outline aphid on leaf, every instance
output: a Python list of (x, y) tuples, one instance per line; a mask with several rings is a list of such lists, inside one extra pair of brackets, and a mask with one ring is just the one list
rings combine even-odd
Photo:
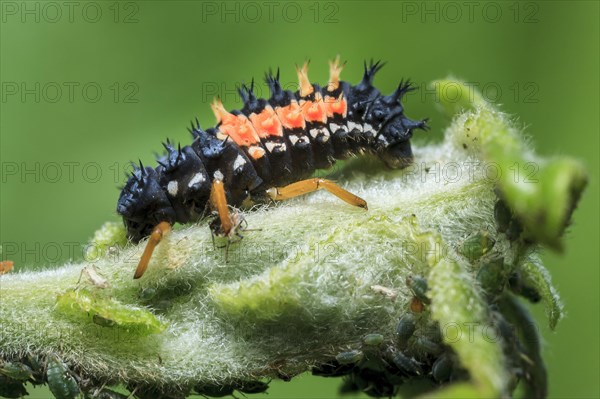
[(48, 382), (48, 387), (56, 399), (75, 399), (80, 393), (80, 392), (77, 382), (68, 368), (57, 356), (51, 355), (48, 360), (47, 378)]
[(414, 89), (408, 81), (401, 81), (394, 93), (384, 96), (373, 85), (373, 78), (383, 65), (379, 62), (366, 64), (363, 78), (356, 86), (340, 80), (341, 65), (338, 58), (330, 63), (330, 79), (325, 87), (309, 83), (307, 63), (297, 70), (300, 88), (294, 93), (283, 88), (278, 74), (267, 73), (266, 80), (271, 92), (270, 99), (256, 98), (253, 83), (248, 87), (243, 85), (240, 91), (244, 104), (241, 110), (227, 111), (218, 98), (211, 104), (218, 123), (214, 128), (203, 130), (197, 121), (191, 125), (192, 145), (177, 148), (169, 142), (164, 143), (167, 154), (159, 158), (156, 169), (139, 163), (121, 192), (116, 211), (123, 217), (129, 238), (135, 243), (150, 236), (133, 278), (139, 278), (144, 274), (154, 249), (175, 223), (187, 223), (199, 221), (213, 210), (218, 214), (218, 221), (211, 225), (213, 233), (227, 237), (235, 235), (241, 224), (237, 215), (229, 211), (229, 206), (239, 207), (251, 204), (285, 200), (323, 189), (351, 205), (367, 209), (367, 202), (327, 179), (309, 177), (318, 169), (330, 167), (338, 160), (364, 153), (371, 153), (379, 157), (389, 168), (405, 168), (413, 159), (410, 140), (415, 129), (427, 129), (426, 120), (414, 121), (405, 116), (401, 101), (404, 95)]
[(452, 374), (453, 370), (453, 363), (449, 355), (444, 354), (437, 359), (434, 363), (432, 367), (432, 375), (435, 381), (440, 382), (444, 382), (449, 380)]
[(407, 313), (400, 318), (396, 328), (397, 341), (401, 347), (405, 347), (408, 343), (408, 341), (413, 335), (415, 331), (416, 327), (415, 323), (415, 319), (413, 315)]
[(27, 381), (33, 377), (33, 373), (30, 367), (22, 363), (18, 363), (6, 362), (0, 368), (0, 374), (17, 381)]
[(370, 346), (378, 346), (382, 344), (384, 340), (384, 338), (382, 334), (372, 333), (373, 334), (368, 334), (363, 337), (363, 341), (365, 345)]
[(364, 355), (362, 351), (354, 350), (351, 351), (339, 353), (336, 357), (337, 362), (342, 365), (349, 364), (355, 364), (359, 362), (363, 359)]
[(426, 293), (428, 289), (427, 280), (420, 276), (409, 276), (406, 280), (407, 285), (413, 293), (414, 297), (413, 295), (409, 304), (410, 310), (414, 313), (422, 313), (425, 309), (425, 305), (430, 304), (430, 300), (427, 296)]
[(21, 398), (24, 396), (28, 395), (28, 393), (23, 384), (23, 383), (4, 376), (5, 375), (0, 375), (0, 397), (7, 398)]

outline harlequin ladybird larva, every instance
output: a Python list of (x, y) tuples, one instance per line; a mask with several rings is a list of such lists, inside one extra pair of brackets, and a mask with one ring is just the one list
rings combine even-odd
[(211, 105), (217, 120), (217, 126), (203, 131), (197, 121), (191, 125), (192, 145), (177, 148), (168, 142), (164, 144), (167, 154), (159, 158), (157, 168), (136, 166), (118, 199), (117, 212), (123, 217), (129, 239), (136, 243), (148, 235), (150, 237), (133, 278), (142, 277), (156, 246), (175, 223), (188, 223), (201, 220), (211, 208), (218, 213), (218, 223), (212, 225), (213, 233), (230, 238), (238, 233), (239, 215), (230, 213), (228, 205), (238, 207), (249, 204), (283, 200), (324, 189), (349, 204), (367, 209), (366, 201), (326, 179), (309, 177), (318, 169), (331, 167), (336, 161), (367, 152), (375, 154), (390, 168), (402, 168), (409, 165), (413, 158), (410, 142), (414, 129), (427, 129), (426, 120), (414, 121), (405, 116), (401, 100), (406, 93), (414, 89), (408, 81), (402, 81), (394, 92), (386, 96), (373, 86), (374, 75), (384, 65), (380, 62), (366, 64), (362, 80), (355, 85), (339, 80), (343, 66), (337, 58), (330, 63), (330, 79), (325, 87), (310, 83), (308, 76), (308, 63), (297, 69), (299, 88), (295, 93), (282, 89), (278, 73), (265, 76), (272, 96), (268, 99), (256, 98), (252, 84), (239, 89), (245, 105), (242, 109), (228, 112), (218, 98)]

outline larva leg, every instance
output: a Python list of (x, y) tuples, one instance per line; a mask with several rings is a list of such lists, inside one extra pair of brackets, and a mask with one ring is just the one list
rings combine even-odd
[(215, 179), (212, 184), (210, 196), (210, 201), (212, 205), (218, 213), (219, 218), (221, 226), (221, 232), (217, 232), (217, 235), (222, 235), (220, 233), (225, 236), (229, 236), (234, 226), (231, 215), (228, 208), (224, 187), (223, 183), (220, 179)]
[(140, 278), (145, 272), (147, 268), (153, 252), (156, 246), (159, 244), (163, 237), (171, 231), (171, 225), (167, 222), (160, 222), (153, 230), (148, 241), (139, 263), (134, 275), (134, 279)]
[(284, 187), (271, 188), (266, 191), (270, 198), (276, 201), (289, 199), (312, 192), (316, 191), (320, 189), (324, 189), (351, 205), (360, 207), (368, 210), (367, 204), (365, 200), (347, 191), (336, 184), (332, 181), (320, 178), (313, 178), (293, 183)]

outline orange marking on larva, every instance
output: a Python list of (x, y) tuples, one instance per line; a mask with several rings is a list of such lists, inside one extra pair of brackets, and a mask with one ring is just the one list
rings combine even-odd
[(15, 264), (11, 261), (7, 260), (5, 261), (1, 261), (0, 264), (0, 275), (5, 274), (13, 270), (13, 265)]
[(314, 89), (308, 77), (308, 69), (309, 61), (306, 61), (300, 69), (297, 65), (296, 69), (299, 81), (299, 93), (301, 97), (305, 97), (312, 93), (313, 93)]
[(317, 122), (326, 123), (327, 119), (327, 112), (326, 105), (319, 93), (315, 94), (315, 101), (306, 101), (302, 103), (302, 110), (304, 119), (308, 122)]
[(283, 126), (287, 129), (293, 129), (298, 128), (305, 129), (305, 120), (302, 114), (302, 109), (296, 101), (292, 101), (288, 106), (282, 107), (277, 107), (275, 111), (281, 122)]
[(347, 111), (347, 103), (345, 98), (344, 98), (343, 93), (337, 98), (327, 96), (325, 99), (326, 108), (328, 117), (332, 117), (336, 114), (346, 117)]
[(260, 138), (265, 138), (269, 136), (283, 136), (283, 130), (281, 122), (272, 107), (268, 105), (263, 110), (260, 114), (252, 113), (249, 117), (256, 131)]
[(211, 106), (219, 124), (218, 128), (220, 132), (231, 137), (235, 143), (241, 146), (248, 146), (256, 143), (260, 141), (260, 139), (249, 119), (242, 115), (235, 115), (227, 111), (224, 107), (220, 99), (216, 99)]
[(256, 146), (250, 146), (248, 150), (249, 155), (255, 160), (257, 160), (263, 157), (265, 153), (265, 151), (262, 147)]

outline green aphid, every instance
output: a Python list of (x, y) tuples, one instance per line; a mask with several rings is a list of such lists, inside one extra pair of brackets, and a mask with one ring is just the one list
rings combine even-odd
[(106, 327), (115, 326), (123, 327), (130, 331), (147, 334), (162, 332), (167, 326), (156, 318), (152, 313), (145, 309), (129, 306), (121, 303), (116, 300), (103, 297), (83, 289), (78, 290), (70, 290), (58, 296), (56, 309), (62, 313), (68, 315), (82, 317), (91, 317), (93, 322)]
[(424, 353), (436, 356), (443, 352), (444, 349), (442, 345), (424, 336), (419, 336), (414, 342), (416, 349)]
[(459, 253), (464, 256), (472, 262), (479, 259), (486, 254), (493, 248), (495, 244), (495, 240), (490, 236), (489, 232), (485, 231), (479, 231), (468, 236), (459, 247), (458, 250)]
[(23, 382), (33, 378), (33, 373), (30, 367), (24, 364), (20, 363), (16, 363), (6, 362), (0, 369), (0, 374), (1, 374), (14, 380), (21, 381)]
[(12, 399), (16, 399), (28, 395), (28, 393), (25, 388), (22, 382), (16, 381), (3, 375), (0, 375), (0, 397)]
[(384, 339), (383, 335), (374, 333), (375, 334), (368, 334), (363, 337), (363, 341), (365, 345), (370, 346), (378, 346), (382, 344)]
[(342, 352), (337, 355), (336, 356), (336, 360), (337, 360), (339, 364), (343, 365), (348, 364), (355, 364), (359, 362), (363, 359), (364, 355), (362, 351), (356, 350), (351, 350), (353, 351)]
[(477, 274), (476, 278), (480, 286), (487, 294), (494, 295), (500, 294), (504, 288), (506, 273), (504, 266), (504, 259), (500, 256), (495, 256), (481, 266)]
[(56, 399), (75, 399), (80, 393), (78, 385), (67, 366), (55, 356), (51, 356), (48, 360), (48, 368), (47, 373), (48, 387)]
[(408, 276), (406, 280), (406, 284), (411, 290), (416, 298), (417, 298), (422, 302), (427, 305), (431, 303), (430, 299), (426, 295), (428, 288), (427, 280), (421, 276)]
[(152, 287), (145, 287), (140, 290), (139, 295), (140, 300), (145, 302), (149, 301), (155, 296), (157, 292), (156, 288)]

